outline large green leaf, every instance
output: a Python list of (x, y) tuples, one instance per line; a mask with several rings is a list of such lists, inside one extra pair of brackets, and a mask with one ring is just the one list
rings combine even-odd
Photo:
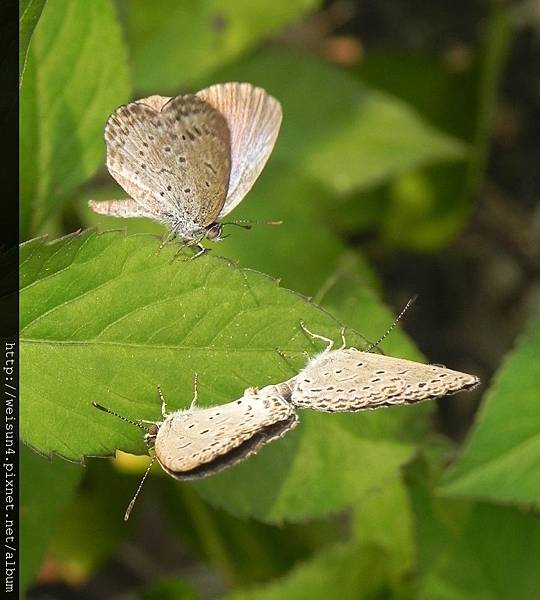
[[(96, 400), (134, 418), (159, 418), (156, 384), (161, 384), (172, 408), (184, 407), (190, 402), (192, 373), (199, 373), (201, 404), (223, 403), (240, 396), (246, 387), (282, 381), (296, 372), (304, 362), (303, 351), (321, 350), (298, 328), (301, 317), (314, 330), (338, 339), (339, 323), (297, 294), (278, 287), (273, 280), (252, 271), (236, 269), (223, 259), (205, 256), (194, 261), (170, 260), (177, 248), (171, 245), (158, 252), (159, 241), (152, 236), (86, 232), (47, 244), (39, 238), (22, 246), (21, 337), (21, 368), (33, 373), (22, 388), (21, 436), (43, 453), (57, 453), (71, 459), (112, 453), (117, 448), (140, 454), (145, 451), (139, 430), (93, 409), (91, 402)], [(358, 499), (380, 480), (392, 475), (411, 454), (414, 434), (401, 420), (413, 411), (377, 411), (368, 415), (331, 415), (302, 412), (301, 427), (245, 463), (195, 485), (211, 502), (240, 515), (250, 515), (269, 521), (300, 519), (334, 511)], [(364, 339), (350, 331), (349, 343), (362, 346)], [(293, 367), (275, 352), (276, 347), (285, 351)]]
[(344, 71), (310, 58), (290, 52), (268, 51), (239, 64), (232, 66), (215, 76), (219, 81), (244, 80), (263, 86), (283, 104), (283, 122), (275, 151), (276, 156), (288, 161), (296, 169), (301, 169), (311, 177), (339, 192), (347, 192), (357, 188), (370, 186), (421, 165), (460, 160), (465, 157), (465, 148), (462, 142), (432, 127), (409, 106), (400, 100), (360, 82), (356, 78)]
[(540, 316), (536, 316), (514, 350), (510, 353), (486, 395), (477, 421), (461, 457), (446, 479), (443, 489), (444, 493), (453, 496), (466, 496), (487, 499), (498, 502), (513, 502), (540, 505), (540, 390)]
[(481, 502), (476, 503), (436, 498), (420, 467), (416, 464), (407, 472), (411, 488), (411, 499), (416, 521), (415, 526), (418, 550), (419, 593), (417, 597), (423, 600), (460, 600), (467, 598), (486, 600), (513, 598), (523, 600), (536, 597), (540, 586), (540, 519), (537, 515)]
[(46, 4), (31, 41), (21, 92), (21, 229), (23, 238), (38, 229), (40, 225), (65, 199), (67, 194), (84, 181), (95, 171), (104, 157), (103, 128), (108, 115), (129, 96), (128, 72), (121, 34), (110, 0), (56, 0)]
[[(160, 382), (173, 403), (187, 404), (191, 395), (191, 381), (194, 370), (199, 372), (202, 398), (210, 403), (235, 398), (249, 385), (262, 385), (290, 377), (290, 366), (274, 351), (278, 347), (297, 354), (314, 347), (297, 324), (303, 316), (316, 329), (337, 334), (338, 323), (298, 295), (278, 287), (273, 280), (254, 272), (237, 270), (225, 260), (209, 256), (185, 261), (185, 254), (172, 261), (177, 245), (170, 245), (159, 252), (159, 240), (152, 236), (125, 236), (117, 231), (100, 234), (88, 231), (46, 244), (43, 239), (34, 240), (22, 246), (21, 336), (23, 341), (23, 363), (41, 377), (29, 381), (23, 391), (28, 395), (24, 403), (29, 420), (23, 423), (22, 434), (26, 441), (44, 453), (56, 452), (75, 461), (86, 454), (111, 452), (112, 446), (106, 444), (108, 427), (103, 428), (103, 416), (90, 406), (92, 400), (100, 399), (125, 406), (128, 398), (141, 398), (141, 412), (157, 415), (156, 385)], [(142, 450), (139, 433), (136, 429), (120, 447), (126, 450)], [(89, 418), (97, 424), (96, 431), (81, 426), (81, 419)], [(61, 381), (56, 376), (59, 369), (65, 374)], [(42, 361), (51, 359), (48, 368)]]
[(20, 450), (20, 461), (21, 527), (20, 531), (21, 547), (21, 569), (20, 584), (22, 592), (28, 586), (42, 562), (60, 517), (71, 499), (77, 484), (82, 474), (80, 466), (71, 464), (57, 459), (52, 462), (48, 461), (22, 444)]
[(19, 0), (19, 83), (21, 82), (23, 73), (26, 65), (26, 59), (29, 43), (45, 4), (45, 0)]
[[(281, 225), (254, 225), (251, 231), (243, 231), (233, 226), (225, 226), (227, 238), (217, 244), (206, 243), (213, 252), (238, 261), (240, 266), (253, 268), (278, 278), (282, 285), (311, 296), (335, 269), (337, 259), (345, 248), (324, 223), (321, 208), (336, 201), (334, 195), (311, 179), (295, 172), (283, 162), (271, 160), (245, 201), (225, 220), (246, 219), (258, 221), (281, 220)], [(96, 214), (89, 210), (86, 199), (77, 202), (85, 226), (98, 225), (102, 228), (126, 227), (129, 233), (147, 232), (165, 235), (166, 231), (161, 225), (147, 219), (120, 219)], [(114, 198), (121, 192), (108, 187), (98, 193), (89, 192), (88, 198)]]
[(295, 521), (319, 516), (342, 509), (363, 497), (382, 481), (395, 475), (397, 469), (412, 455), (413, 445), (398, 438), (399, 418), (388, 416), (381, 412), (367, 415), (337, 415), (317, 414), (305, 411), (300, 414), (301, 426), (278, 444), (250, 460), (211, 479), (206, 479), (194, 484), (197, 490), (212, 503), (240, 516), (253, 516), (267, 522)]
[(121, 4), (126, 16), (128, 37), (133, 51), (134, 78), (137, 89), (151, 93), (158, 91), (175, 91), (178, 87), (199, 79), (217, 67), (231, 61), (254, 46), (280, 31), (285, 26), (318, 7), (320, 0), (276, 0), (269, 2), (262, 0), (160, 0), (159, 9), (145, 0), (130, 0)]

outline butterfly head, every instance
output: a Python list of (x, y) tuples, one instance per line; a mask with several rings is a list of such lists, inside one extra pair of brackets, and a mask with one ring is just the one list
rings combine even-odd
[(148, 430), (144, 437), (144, 441), (148, 447), (153, 447), (155, 444), (156, 437), (159, 431), (160, 423), (153, 423), (148, 426)]
[(212, 241), (216, 242), (222, 240), (222, 235), (223, 229), (222, 224), (218, 222), (215, 222), (207, 226), (205, 232), (206, 238)]

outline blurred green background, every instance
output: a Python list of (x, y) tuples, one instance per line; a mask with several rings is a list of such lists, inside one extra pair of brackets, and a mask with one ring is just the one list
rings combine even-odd
[[(300, 431), (223, 477), (196, 485), (175, 482), (155, 469), (127, 526), (121, 517), (148, 461), (122, 453), (115, 460), (87, 459), (84, 467), (55, 456), (51, 462), (22, 445), (22, 585), (28, 598), (263, 599), (329, 598), (528, 599), (540, 595), (540, 170), (540, 8), (537, 2), (380, 0), (322, 2), (315, 0), (21, 0), (20, 5), (21, 59), (21, 240), (47, 235), (49, 241), (91, 227), (164, 235), (163, 228), (148, 221), (104, 218), (89, 211), (87, 201), (125, 196), (104, 168), (103, 126), (117, 105), (147, 95), (188, 93), (220, 81), (247, 81), (262, 86), (282, 102), (284, 121), (271, 159), (251, 192), (232, 214), (234, 218), (283, 220), (283, 226), (235, 230), (211, 251), (280, 280), (282, 286), (308, 297), (370, 340), (379, 338), (412, 294), (420, 298), (381, 348), (388, 354), (436, 363), (479, 375), (484, 384), (473, 392), (416, 407), (359, 415), (306, 415)], [(46, 245), (42, 239), (22, 247), (22, 311), (36, 315), (54, 295), (59, 305), (79, 283), (69, 245), (93, 247), (92, 233)], [(37, 397), (56, 384), (54, 415), (60, 425), (81, 382), (56, 348), (57, 361), (48, 382), (36, 365), (21, 377), (36, 380), (22, 409), (23, 441), (42, 453), (76, 458), (55, 439), (55, 428), (35, 431)], [(265, 470), (279, 485), (272, 501), (256, 492)], [(44, 320), (39, 335), (52, 344), (60, 338), (61, 324)], [(220, 397), (210, 389), (210, 400), (223, 401), (238, 389), (223, 375)], [(272, 377), (280, 368), (260, 360), (258, 377)], [(47, 287), (47, 278), (64, 271), (63, 288)], [(186, 268), (205, 270), (216, 262), (211, 255)], [(96, 251), (94, 276), (106, 268)], [(181, 387), (188, 390), (191, 373), (183, 369)]]

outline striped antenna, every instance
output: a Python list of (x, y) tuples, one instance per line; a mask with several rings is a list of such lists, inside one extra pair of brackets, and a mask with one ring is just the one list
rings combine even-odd
[(259, 221), (243, 220), (237, 220), (233, 221), (223, 222), (222, 225), (234, 225), (246, 229), (251, 229), (253, 225), (280, 225), (284, 222), (280, 220)]
[(156, 457), (153, 455), (150, 462), (133, 497), (126, 510), (124, 517), (124, 521), (128, 520), (132, 510), (135, 502), (150, 471), (154, 463)]
[(126, 417), (121, 415), (110, 409), (96, 402), (92, 402), (92, 405), (96, 408), (102, 411), (112, 415), (122, 420), (138, 427), (148, 432), (148, 428), (139, 421), (132, 420)]
[(414, 296), (410, 298), (404, 307), (398, 315), (392, 324), (384, 334), (375, 342), (370, 345), (364, 352), (370, 352), (380, 344), (390, 333), (395, 327), (405, 314), (406, 312), (419, 296), (415, 294)]

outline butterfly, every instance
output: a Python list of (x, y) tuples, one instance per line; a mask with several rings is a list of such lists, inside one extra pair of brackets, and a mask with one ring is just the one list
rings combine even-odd
[[(193, 245), (205, 251), (200, 242), (205, 238), (216, 241), (222, 238), (222, 219), (239, 204), (254, 184), (272, 152), (282, 121), (281, 104), (263, 89), (250, 84), (234, 82), (214, 85), (191, 95), (180, 95), (172, 98), (155, 95), (121, 106), (109, 117), (105, 129), (108, 171), (131, 197), (122, 200), (90, 201), (89, 206), (98, 214), (120, 217), (145, 217), (166, 225), (170, 231), (170, 237), (178, 237), (187, 245)], [(239, 221), (232, 223), (249, 229), (251, 224)]]
[(387, 356), (367, 351), (360, 351), (353, 347), (346, 348), (344, 339), (341, 348), (333, 349), (333, 341), (317, 334), (312, 333), (301, 323), (302, 329), (311, 337), (327, 342), (327, 348), (309, 360), (306, 366), (293, 378), (276, 387), (282, 397), (286, 398), (295, 408), (312, 409), (327, 412), (351, 412), (395, 405), (409, 404), (458, 392), (476, 387), (480, 382), (477, 376), (449, 369), (443, 366), (426, 364)]
[(203, 478), (212, 475), (247, 459), (265, 445), (283, 436), (297, 425), (298, 418), (293, 407), (270, 386), (264, 390), (247, 389), (241, 398), (222, 405), (204, 408), (196, 406), (197, 382), (194, 378), (194, 395), (190, 408), (169, 413), (161, 390), (158, 386), (162, 409), (162, 421), (131, 420), (95, 402), (95, 407), (140, 428), (145, 431), (144, 440), (150, 450), (152, 459), (123, 518), (128, 519), (137, 497), (154, 461), (158, 462), (164, 471), (178, 480), (190, 480)]

